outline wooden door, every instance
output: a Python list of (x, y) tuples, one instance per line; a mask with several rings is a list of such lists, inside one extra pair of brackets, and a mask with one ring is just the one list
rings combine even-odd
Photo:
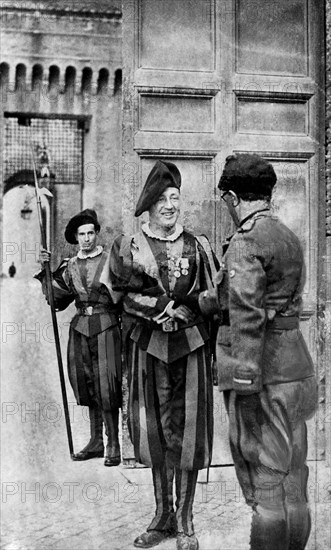
[[(219, 255), (221, 250), (221, 241), (231, 229), (231, 223), (220, 202), (217, 184), (227, 155), (233, 152), (257, 152), (273, 162), (278, 178), (273, 207), (279, 215), (299, 236), (305, 248), (308, 274), (305, 292), (305, 307), (302, 326), (317, 365), (319, 360), (316, 345), (318, 308), (319, 258), (323, 251), (323, 243), (320, 238), (323, 213), (318, 206), (324, 199), (320, 168), (321, 144), (321, 108), (323, 101), (322, 63), (323, 13), (317, 0), (182, 0), (138, 0), (123, 3), (123, 50), (124, 72), (123, 95), (123, 215), (124, 233), (135, 231), (140, 221), (133, 217), (136, 202), (149, 171), (157, 158), (174, 161), (182, 173), (183, 223), (196, 234), (206, 233)], [(227, 441), (227, 421), (221, 396), (215, 390), (215, 438), (214, 465), (231, 462)], [(317, 447), (323, 453), (323, 433)], [(315, 434), (314, 423), (310, 431)]]

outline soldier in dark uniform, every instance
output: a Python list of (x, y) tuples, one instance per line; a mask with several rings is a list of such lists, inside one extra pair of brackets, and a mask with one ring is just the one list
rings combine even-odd
[[(113, 287), (126, 292), (123, 305), (127, 325), (131, 321), (128, 340), (129, 388), (129, 427), (137, 461), (152, 468), (156, 513), (146, 532), (135, 539), (134, 546), (141, 548), (153, 547), (167, 537), (177, 535), (177, 550), (198, 550), (198, 541), (194, 534), (192, 508), (199, 469), (208, 467), (211, 458), (213, 425), (212, 404), (212, 382), (209, 323), (200, 315), (198, 304), (199, 293), (211, 284), (214, 259), (206, 237), (195, 237), (179, 224), (181, 175), (174, 163), (158, 161), (150, 173), (137, 204), (135, 215), (139, 216), (145, 211), (149, 211), (149, 219), (135, 235), (115, 240), (112, 256)], [(176, 490), (176, 512), (174, 512), (173, 487), (174, 479)]]
[(219, 188), (237, 227), (235, 234), (228, 242), (221, 269), (217, 276), (217, 297), (205, 291), (200, 297), (200, 306), (203, 312), (222, 312), (223, 325), (220, 329), (217, 350), (220, 389), (224, 394), (230, 422), (230, 444), (238, 479), (247, 502), (253, 509), (251, 533), (251, 550), (304, 550), (310, 531), (310, 516), (306, 494), (308, 474), (306, 420), (313, 415), (316, 404), (316, 383), (312, 361), (299, 328), (302, 289), (304, 282), (304, 262), (302, 250), (297, 236), (270, 212), (270, 200), (276, 177), (272, 165), (256, 155), (240, 154), (228, 157), (219, 184)]
[[(58, 311), (64, 310), (74, 300), (77, 311), (70, 324), (68, 348), (68, 368), (69, 378), (78, 404), (89, 406), (90, 440), (84, 449), (73, 455), (73, 460), (81, 461), (104, 456), (103, 422), (108, 439), (104, 464), (108, 466), (117, 466), (121, 460), (118, 434), (119, 412), (121, 405), (121, 338), (119, 324), (119, 310), (118, 305), (121, 295), (112, 289), (109, 273), (109, 252), (96, 243), (100, 227), (95, 210), (87, 209), (74, 216), (68, 223), (65, 232), (65, 238), (71, 244), (79, 244), (78, 254), (70, 259), (65, 259), (53, 274), (53, 286), (55, 305)], [(49, 261), (50, 255), (48, 251), (42, 249), (41, 262)], [(43, 292), (48, 296), (43, 272), (37, 276), (43, 283)]]

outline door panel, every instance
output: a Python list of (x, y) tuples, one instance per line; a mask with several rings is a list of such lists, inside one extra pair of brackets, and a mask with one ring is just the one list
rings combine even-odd
[[(323, 50), (323, 12), (317, 0), (210, 0), (170, 0), (159, 2), (152, 0), (137, 0), (123, 5), (124, 67), (123, 110), (123, 173), (124, 187), (123, 214), (124, 232), (130, 233), (138, 228), (140, 221), (133, 217), (134, 207), (149, 170), (157, 158), (172, 160), (177, 164), (182, 174), (182, 222), (195, 233), (206, 233), (219, 256), (223, 239), (233, 228), (226, 210), (220, 203), (217, 185), (226, 157), (233, 152), (256, 152), (273, 162), (278, 178), (273, 204), (277, 213), (299, 236), (305, 252), (308, 274), (304, 297), (303, 329), (313, 356), (318, 366), (316, 343), (320, 245), (319, 232), (321, 225), (318, 208), (321, 144), (322, 67), (320, 62)], [(217, 413), (222, 410), (221, 397), (216, 394), (214, 464), (229, 463), (226, 415)], [(311, 452), (323, 448), (323, 434), (319, 432), (319, 444)], [(315, 423), (309, 430), (315, 438)]]
[(308, 63), (307, 48), (307, 2), (300, 0), (292, 0), (276, 2), (273, 0), (257, 1), (238, 0), (236, 20), (237, 28), (237, 73), (285, 75), (307, 76)]
[[(213, 71), (215, 63), (216, 52), (214, 46), (215, 35), (214, 20), (214, 4), (212, 0), (201, 2), (170, 0), (156, 4), (155, 0), (143, 0), (138, 3), (139, 17), (138, 66), (145, 69), (177, 71)], [(199, 26), (199, 33), (193, 33), (192, 29), (196, 28), (198, 22), (202, 22)]]

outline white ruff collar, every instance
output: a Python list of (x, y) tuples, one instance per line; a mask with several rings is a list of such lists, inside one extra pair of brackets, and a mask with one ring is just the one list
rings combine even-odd
[(184, 229), (182, 225), (180, 224), (176, 224), (176, 228), (174, 233), (173, 233), (167, 237), (162, 237), (154, 234), (151, 230), (148, 223), (144, 223), (142, 226), (142, 231), (149, 237), (158, 240), (164, 241), (168, 241), (172, 242), (178, 239), (182, 234)]
[(80, 260), (81, 259), (93, 258), (99, 255), (103, 252), (103, 247), (99, 245), (97, 245), (96, 249), (90, 253), (85, 255), (83, 255), (81, 250), (78, 251), (77, 256)]

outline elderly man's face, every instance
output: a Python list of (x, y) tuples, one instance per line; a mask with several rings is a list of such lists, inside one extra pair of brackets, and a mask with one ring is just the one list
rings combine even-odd
[(77, 240), (81, 251), (87, 253), (93, 251), (96, 246), (97, 240), (97, 235), (94, 224), (85, 224), (78, 227), (76, 235)]
[(174, 187), (168, 187), (162, 194), (157, 201), (157, 202), (152, 205), (149, 211), (149, 216), (151, 226), (156, 226), (167, 229), (173, 227), (176, 223), (180, 213), (180, 193), (178, 189)]

